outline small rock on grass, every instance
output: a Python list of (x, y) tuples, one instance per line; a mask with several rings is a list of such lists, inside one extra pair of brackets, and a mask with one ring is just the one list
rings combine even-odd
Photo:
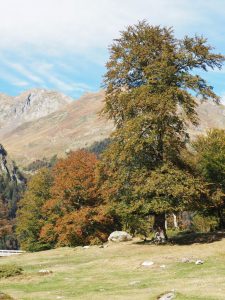
[(153, 265), (155, 263), (151, 261), (144, 261), (141, 265), (145, 267), (149, 267)]
[(175, 298), (175, 294), (172, 292), (168, 292), (170, 293), (167, 293), (158, 297), (158, 300), (171, 300)]
[(160, 265), (160, 268), (166, 268), (166, 266), (164, 265)]
[(91, 247), (89, 246), (83, 246), (83, 249), (89, 249)]
[(204, 263), (204, 261), (202, 260), (196, 260), (195, 264), (198, 265), (200, 265)]
[(39, 274), (46, 275), (53, 273), (51, 270), (43, 269), (42, 269), (38, 271)]

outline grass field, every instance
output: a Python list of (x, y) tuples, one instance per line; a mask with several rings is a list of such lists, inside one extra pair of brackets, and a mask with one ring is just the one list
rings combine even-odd
[[(197, 243), (189, 238), (177, 241), (175, 245), (159, 246), (141, 243), (137, 240), (131, 242), (116, 244), (110, 244), (106, 249), (95, 246), (85, 249), (81, 247), (73, 248), (62, 248), (36, 253), (29, 253), (0, 259), (0, 264), (16, 264), (22, 266), (24, 270), (23, 275), (0, 280), (0, 291), (6, 293), (15, 299), (24, 300), (39, 300), (58, 299), (67, 300), (74, 299), (101, 300), (105, 299), (110, 300), (118, 299), (123, 300), (130, 299), (139, 300), (156, 299), (160, 294), (174, 290), (178, 300), (210, 300), (225, 299), (225, 239), (219, 238), (214, 242), (208, 239), (200, 238)], [(204, 260), (204, 264), (186, 263), (180, 261), (185, 257), (195, 260), (200, 259)], [(155, 263), (150, 267), (144, 267), (140, 264), (147, 259)], [(37, 272), (41, 269), (47, 269), (53, 272), (48, 275), (41, 275)], [(165, 264), (165, 268), (159, 267)]]

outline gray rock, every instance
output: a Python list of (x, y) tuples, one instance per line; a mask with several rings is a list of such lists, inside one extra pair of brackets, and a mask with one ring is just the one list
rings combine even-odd
[(112, 232), (108, 238), (108, 241), (117, 242), (123, 242), (132, 240), (132, 236), (131, 235), (124, 231), (116, 231)]
[(171, 300), (175, 298), (175, 294), (172, 292), (165, 294), (159, 297), (158, 299), (161, 300)]
[(52, 271), (50, 270), (45, 269), (41, 269), (41, 271), (40, 269), (38, 273), (43, 275), (47, 275), (52, 273)]
[(205, 262), (201, 260), (197, 260), (195, 263), (196, 265), (200, 265), (204, 263)]
[(154, 263), (155, 262), (149, 261), (144, 261), (141, 265), (145, 267), (151, 267)]

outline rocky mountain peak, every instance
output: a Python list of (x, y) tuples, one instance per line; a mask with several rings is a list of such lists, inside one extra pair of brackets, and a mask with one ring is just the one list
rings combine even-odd
[(18, 96), (8, 96), (4, 94), (0, 94), (0, 101), (1, 105), (0, 110), (0, 128), (4, 127), (12, 129), (15, 126), (17, 126), (25, 122), (32, 121), (48, 115), (58, 110), (68, 104), (72, 102), (73, 99), (58, 92), (41, 89), (32, 89), (22, 93)]

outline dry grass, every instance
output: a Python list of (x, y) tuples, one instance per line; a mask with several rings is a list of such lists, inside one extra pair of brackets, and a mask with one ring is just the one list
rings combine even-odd
[[(207, 300), (225, 299), (225, 239), (211, 243), (203, 244), (157, 246), (137, 243), (137, 241), (119, 244), (110, 244), (109, 247), (103, 249), (96, 246), (85, 249), (80, 247), (74, 248), (63, 248), (37, 253), (29, 253), (13, 257), (1, 258), (0, 264), (14, 263), (22, 266), (25, 271), (23, 275), (9, 279), (1, 279), (0, 284), (0, 290), (17, 299), (24, 300), (37, 300), (60, 299), (65, 300), (76, 299), (101, 300), (105, 299), (120, 300), (132, 299), (137, 300), (157, 299), (158, 295), (164, 292), (175, 290), (177, 299)], [(184, 257), (195, 259), (201, 259), (205, 261), (203, 265), (196, 265), (192, 263), (183, 263), (179, 261)], [(145, 260), (150, 260), (155, 263), (151, 268), (145, 268), (140, 265)], [(41, 269), (47, 269), (54, 272), (49, 275), (41, 275), (37, 272)], [(160, 265), (165, 265), (165, 268), (160, 268)]]

